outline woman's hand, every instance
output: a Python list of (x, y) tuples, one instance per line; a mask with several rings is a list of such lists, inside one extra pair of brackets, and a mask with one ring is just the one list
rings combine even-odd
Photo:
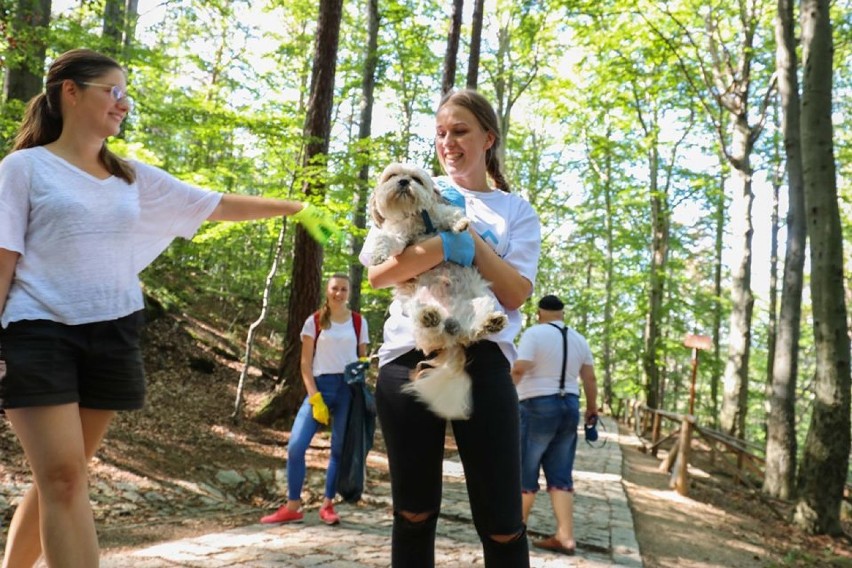
[(473, 238), (468, 230), (457, 233), (450, 231), (444, 231), (439, 233), (442, 243), (443, 252), (445, 261), (453, 262), (462, 266), (467, 267), (472, 265), (474, 259), (475, 249)]

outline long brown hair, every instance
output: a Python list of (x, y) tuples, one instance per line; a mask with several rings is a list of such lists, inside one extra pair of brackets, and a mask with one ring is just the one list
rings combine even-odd
[[(74, 49), (59, 55), (49, 68), (45, 83), (45, 90), (35, 96), (28, 102), (23, 119), (13, 145), (13, 150), (42, 146), (57, 140), (62, 133), (63, 125), (61, 109), (61, 88), (64, 80), (70, 80), (84, 88), (82, 83), (95, 80), (112, 69), (124, 70), (120, 64), (111, 58), (89, 49)], [(135, 182), (135, 170), (130, 163), (111, 152), (104, 143), (98, 157), (109, 173), (130, 183)]]
[(437, 110), (441, 109), (446, 105), (451, 104), (466, 109), (472, 113), (482, 128), (493, 135), (494, 141), (491, 147), (487, 149), (485, 155), (487, 172), (494, 182), (497, 188), (507, 192), (511, 190), (503, 172), (498, 150), (501, 143), (501, 137), (497, 115), (489, 101), (482, 95), (473, 89), (462, 89), (448, 92), (441, 100)]
[(339, 279), (346, 280), (351, 285), (350, 279), (347, 274), (339, 273), (333, 273), (328, 279), (326, 283), (326, 294), (322, 305), (319, 310), (319, 317), (320, 327), (325, 330), (329, 329), (331, 326), (331, 310), (329, 305), (327, 291), (328, 283), (333, 279)]

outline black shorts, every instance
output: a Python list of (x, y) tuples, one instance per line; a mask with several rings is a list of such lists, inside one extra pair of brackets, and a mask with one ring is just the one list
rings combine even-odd
[(0, 358), (6, 363), (6, 373), (0, 379), (0, 407), (5, 409), (78, 403), (81, 407), (102, 410), (130, 410), (142, 408), (145, 396), (145, 380), (140, 345), (140, 334), (144, 321), (144, 312), (140, 311), (115, 320), (77, 325), (68, 325), (46, 320), (27, 320), (10, 323), (6, 329), (0, 329)]

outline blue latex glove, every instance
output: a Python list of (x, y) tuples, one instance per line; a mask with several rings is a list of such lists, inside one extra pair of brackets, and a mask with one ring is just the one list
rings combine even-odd
[(444, 231), (439, 233), (443, 246), (444, 260), (458, 264), (462, 266), (471, 266), (474, 258), (475, 249), (473, 238), (469, 232), (465, 230), (459, 233), (454, 233), (450, 231)]
[(449, 204), (464, 210), (466, 206), (464, 196), (455, 188), (451, 186), (441, 184), (440, 192), (443, 199)]

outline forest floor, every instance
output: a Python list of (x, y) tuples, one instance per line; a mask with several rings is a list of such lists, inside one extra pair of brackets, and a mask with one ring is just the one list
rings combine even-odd
[[(235, 492), (238, 497), (217, 500), (188, 498), (187, 488), (215, 486), (222, 472), (273, 471), (283, 469), (289, 424), (266, 428), (246, 419), (235, 425), (231, 420), (240, 368), (239, 340), (229, 341), (224, 335), (189, 318), (158, 317), (147, 325), (145, 344), (149, 391), (145, 410), (119, 415), (91, 466), (94, 510), (103, 549), (127, 549), (252, 523), (280, 503), (280, 487), (259, 481), (251, 490)], [(623, 430), (623, 478), (634, 519), (635, 533), (646, 568), (730, 568), (800, 566), (832, 566), (852, 568), (852, 542), (847, 538), (810, 537), (797, 532), (781, 519), (790, 515), (790, 504), (771, 503), (726, 476), (694, 469), (687, 499), (668, 490), (668, 477), (658, 471), (660, 460), (643, 452), (638, 439)], [(6, 531), (17, 499), (30, 480), (25, 460), (7, 422), (0, 420), (0, 548), (5, 544)], [(252, 368), (245, 381), (244, 398), (247, 414), (258, 407), (274, 385), (268, 374)], [(327, 440), (319, 435), (308, 454), (309, 464), (320, 479), (328, 448)], [(369, 476), (386, 476), (380, 434), (368, 464)], [(319, 491), (312, 490), (309, 475), (306, 504), (322, 499)]]

